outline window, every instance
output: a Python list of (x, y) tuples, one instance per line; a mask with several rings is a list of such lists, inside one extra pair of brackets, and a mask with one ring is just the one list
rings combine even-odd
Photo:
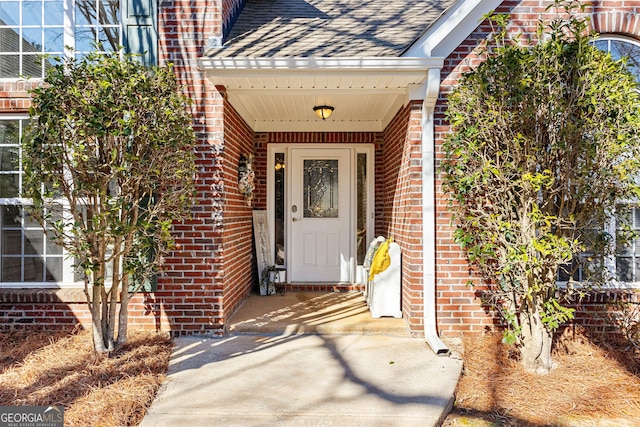
[(0, 2), (0, 64), (0, 78), (14, 78), (22, 76), (43, 77), (47, 66), (51, 64), (51, 59), (44, 59), (40, 55), (63, 56), (67, 45), (78, 55), (87, 54), (96, 43), (101, 43), (104, 49), (113, 50), (122, 44), (119, 15), (120, 11), (119, 0), (8, 0)]
[(275, 245), (274, 249), (275, 257), (275, 265), (280, 266), (285, 265), (286, 246), (285, 241), (285, 165), (285, 153), (280, 152), (275, 153), (274, 168), (274, 198), (273, 202), (274, 208), (274, 219), (275, 231), (274, 229)]
[(42, 55), (47, 55), (53, 57), (73, 54), (78, 57), (93, 51), (98, 44), (105, 51), (115, 51), (122, 45), (129, 52), (142, 54), (143, 62), (149, 65), (156, 65), (157, 36), (156, 23), (156, 0), (0, 0), (0, 78), (44, 77), (46, 68), (52, 64), (52, 58), (44, 59)]
[(30, 283), (34, 286), (58, 286), (64, 282), (74, 283), (74, 274), (73, 261), (67, 258), (62, 248), (49, 240), (40, 225), (29, 217), (24, 207), (30, 200), (22, 198), (22, 176), (20, 139), (28, 120), (24, 117), (0, 118), (0, 286), (24, 286)]
[[(615, 266), (617, 279), (622, 282), (627, 283), (636, 283), (640, 282), (640, 239), (636, 238), (622, 244), (617, 245), (616, 249)], [(640, 209), (635, 207), (625, 209), (618, 217), (616, 226), (617, 230), (621, 229), (625, 225), (636, 233), (640, 233)]]
[(617, 36), (602, 36), (595, 42), (595, 46), (601, 50), (608, 52), (610, 52), (612, 57), (617, 60), (625, 56), (628, 60), (630, 69), (636, 76), (636, 81), (640, 82), (640, 43), (634, 40)]
[[(592, 251), (588, 249), (574, 258), (572, 264), (564, 265), (559, 268), (558, 275), (558, 282), (574, 281), (579, 283), (587, 278), (590, 270), (595, 271), (603, 264), (607, 266), (607, 270), (617, 281), (621, 285), (625, 287), (640, 287), (640, 239), (635, 239), (621, 243), (620, 238), (622, 229), (640, 234), (640, 206), (625, 205), (616, 207), (616, 217), (615, 224), (605, 224), (607, 235), (614, 236), (618, 239), (615, 257), (604, 259), (595, 257)], [(601, 36), (595, 43), (596, 48), (611, 53), (612, 57), (617, 60), (626, 56), (630, 70), (636, 75), (636, 80), (640, 85), (640, 42), (620, 36)], [(593, 240), (587, 235), (587, 246), (593, 245)], [(599, 236), (602, 230), (594, 230), (593, 236)]]
[[(614, 263), (609, 261), (610, 269), (614, 271), (614, 275), (619, 281), (627, 286), (633, 287), (640, 286), (640, 239), (635, 239), (623, 245), (618, 245)], [(604, 51), (609, 52), (614, 59), (627, 58), (630, 70), (636, 75), (636, 80), (640, 85), (640, 44), (635, 40), (618, 36), (602, 36), (595, 42), (595, 46)], [(633, 206), (626, 208), (619, 208), (620, 213), (617, 217), (615, 229), (620, 230), (624, 225), (640, 234), (640, 208)]]

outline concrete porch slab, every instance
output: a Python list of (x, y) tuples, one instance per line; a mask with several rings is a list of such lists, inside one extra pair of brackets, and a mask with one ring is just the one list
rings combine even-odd
[(357, 299), (361, 294), (293, 294), (282, 297), (278, 295), (250, 297), (229, 323), (229, 334), (223, 338), (176, 338), (167, 380), (140, 426), (227, 426), (231, 427), (288, 426), (398, 427), (413, 426), (427, 427), (440, 425), (453, 403), (454, 391), (463, 365), (459, 358), (436, 356), (422, 339), (412, 337), (402, 319), (368, 319)]

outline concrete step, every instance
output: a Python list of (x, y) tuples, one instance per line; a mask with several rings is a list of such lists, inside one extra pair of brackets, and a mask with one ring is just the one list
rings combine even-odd
[(405, 320), (388, 317), (372, 318), (361, 292), (287, 292), (284, 296), (279, 294), (265, 296), (251, 295), (228, 321), (225, 332), (232, 335), (242, 334), (360, 334), (411, 336)]

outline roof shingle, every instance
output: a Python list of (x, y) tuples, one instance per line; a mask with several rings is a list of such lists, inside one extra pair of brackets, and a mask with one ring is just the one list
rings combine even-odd
[(456, 0), (359, 0), (247, 0), (222, 47), (212, 49), (204, 54), (210, 57), (375, 57), (398, 57)]

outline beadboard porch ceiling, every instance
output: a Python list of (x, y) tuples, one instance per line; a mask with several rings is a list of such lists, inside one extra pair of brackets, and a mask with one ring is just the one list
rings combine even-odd
[[(213, 84), (225, 87), (230, 103), (255, 132), (326, 131), (383, 131), (402, 106), (411, 99), (424, 99), (428, 69), (442, 67), (442, 59), (423, 58), (218, 58), (202, 57), (198, 63)], [(313, 107), (319, 105), (329, 105), (335, 108), (331, 117), (323, 121), (314, 114)]]

